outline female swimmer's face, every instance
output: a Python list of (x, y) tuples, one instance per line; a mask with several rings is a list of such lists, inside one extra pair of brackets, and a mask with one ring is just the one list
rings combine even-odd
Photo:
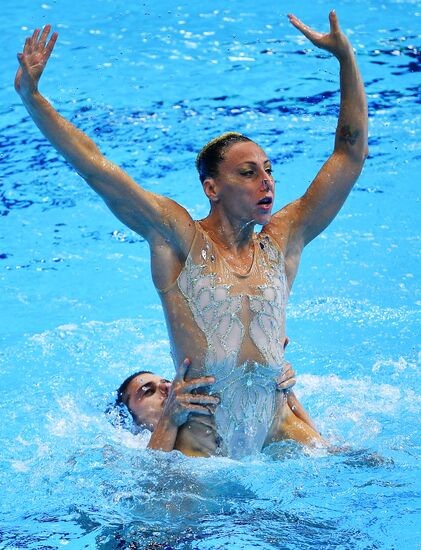
[(152, 431), (155, 429), (161, 416), (163, 407), (167, 398), (169, 389), (171, 385), (169, 381), (151, 373), (144, 373), (135, 377), (129, 384), (127, 390), (128, 399), (127, 400), (127, 405), (137, 425), (144, 426)]
[(247, 223), (252, 221), (263, 226), (270, 221), (274, 198), (274, 182), (271, 163), (264, 151), (254, 142), (240, 142), (232, 145), (225, 151), (223, 160), (218, 164), (218, 175), (214, 178), (209, 178), (213, 185), (215, 203), (219, 203), (230, 218), (238, 218), (240, 222)]

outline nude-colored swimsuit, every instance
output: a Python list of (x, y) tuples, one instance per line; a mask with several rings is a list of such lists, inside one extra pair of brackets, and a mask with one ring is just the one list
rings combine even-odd
[(215, 376), (216, 381), (210, 392), (219, 394), (221, 400), (215, 412), (216, 429), (222, 441), (218, 450), (221, 454), (236, 458), (252, 454), (261, 450), (273, 418), (275, 406), (276, 378), (283, 365), (283, 344), (285, 329), (285, 313), (288, 291), (283, 254), (267, 234), (257, 234), (253, 235), (254, 249), (254, 260), (249, 272), (244, 275), (236, 273), (227, 263), (219, 252), (217, 246), (196, 221), (196, 234), (184, 267), (174, 284), (160, 292), (172, 341), (174, 359), (178, 365), (185, 355), (202, 365), (202, 370), (196, 370), (194, 376), (207, 374)]

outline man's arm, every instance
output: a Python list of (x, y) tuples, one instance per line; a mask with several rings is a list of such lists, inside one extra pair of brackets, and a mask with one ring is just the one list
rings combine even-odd
[(301, 420), (306, 424), (312, 428), (315, 432), (320, 433), (315, 424), (296, 396), (294, 392), (292, 391), (287, 393), (287, 403), (289, 407), (295, 416)]
[(215, 381), (214, 377), (210, 376), (195, 379), (185, 380), (186, 373), (191, 363), (189, 359), (185, 359), (178, 369), (165, 403), (161, 417), (154, 431), (148, 444), (148, 448), (156, 450), (167, 451), (173, 451), (178, 433), (178, 428), (186, 422), (191, 412), (192, 413), (208, 416), (213, 415), (215, 406), (219, 403), (219, 397), (201, 394), (192, 394), (191, 390), (211, 386)]
[(91, 139), (60, 115), (38, 91), (38, 84), (59, 35), (54, 32), (47, 42), (51, 28), (48, 24), (41, 33), (39, 28), (26, 40), (23, 52), (18, 54), (19, 67), (15, 80), (15, 88), (28, 112), (40, 130), (54, 147), (104, 200), (116, 216), (124, 223), (150, 241), (160, 235), (176, 249), (186, 254), (194, 234), (192, 220), (186, 210), (173, 201), (142, 189), (128, 174), (104, 157)]
[(277, 381), (276, 387), (278, 391), (282, 391), (286, 396), (287, 404), (295, 416), (301, 420), (316, 432), (319, 433), (316, 426), (309, 415), (300, 402), (291, 388), (296, 384), (296, 374), (289, 362), (285, 362), (283, 370)]
[(286, 234), (287, 243), (283, 243), (287, 254), (290, 250), (294, 254), (297, 248), (301, 252), (302, 248), (324, 230), (337, 214), (351, 190), (361, 171), (368, 151), (367, 144), (368, 122), (367, 107), (363, 83), (350, 42), (340, 29), (336, 14), (333, 10), (329, 15), (331, 31), (327, 34), (318, 33), (305, 25), (293, 15), (289, 15), (290, 22), (308, 38), (314, 45), (331, 53), (340, 61), (340, 108), (333, 153), (323, 166), (304, 195), (275, 214), (267, 228), (275, 238)]

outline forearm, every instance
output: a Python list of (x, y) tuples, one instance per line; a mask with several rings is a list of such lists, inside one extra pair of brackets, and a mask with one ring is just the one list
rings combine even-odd
[(173, 423), (166, 417), (161, 417), (156, 428), (153, 432), (150, 440), (148, 444), (148, 448), (167, 452), (172, 451), (174, 448), (178, 432), (178, 427)]
[(163, 224), (163, 203), (168, 208), (168, 200), (142, 189), (133, 179), (120, 168), (104, 157), (92, 139), (59, 114), (52, 106), (37, 90), (35, 93), (20, 94), (25, 107), (39, 129), (57, 151), (62, 155), (90, 186), (94, 191), (100, 195), (114, 214), (125, 224), (145, 237), (152, 233), (156, 227), (165, 228), (170, 232), (173, 228)]
[(102, 157), (100, 152), (95, 144), (89, 137), (60, 115), (44, 97), (39, 92), (35, 92), (21, 97), (22, 101), (29, 114), (41, 132), (50, 142), (53, 146), (74, 168), (83, 178), (89, 179)]
[(368, 115), (365, 91), (362, 78), (350, 43), (347, 51), (338, 58), (340, 63), (340, 108), (338, 122), (335, 139), (335, 152), (344, 153), (362, 163), (367, 155)]
[(319, 432), (316, 426), (306, 411), (301, 404), (293, 391), (292, 391), (287, 394), (287, 402), (290, 408), (294, 415), (300, 419), (318, 433)]

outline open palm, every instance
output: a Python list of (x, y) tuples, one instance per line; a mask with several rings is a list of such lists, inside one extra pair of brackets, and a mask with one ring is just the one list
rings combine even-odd
[(294, 26), (317, 47), (325, 50), (333, 54), (339, 59), (348, 53), (351, 46), (347, 38), (341, 30), (339, 24), (335, 11), (332, 10), (329, 14), (330, 29), (330, 33), (321, 33), (313, 29), (306, 25), (294, 15), (290, 14), (288, 16), (291, 23)]
[(53, 33), (48, 42), (47, 39), (51, 29), (51, 25), (46, 25), (40, 34), (40, 29), (35, 29), (32, 37), (28, 37), (25, 42), (23, 53), (18, 53), (18, 60), (20, 65), (15, 78), (15, 89), (20, 94), (32, 93), (37, 90), (39, 80), (50, 56), (58, 36), (58, 33)]

